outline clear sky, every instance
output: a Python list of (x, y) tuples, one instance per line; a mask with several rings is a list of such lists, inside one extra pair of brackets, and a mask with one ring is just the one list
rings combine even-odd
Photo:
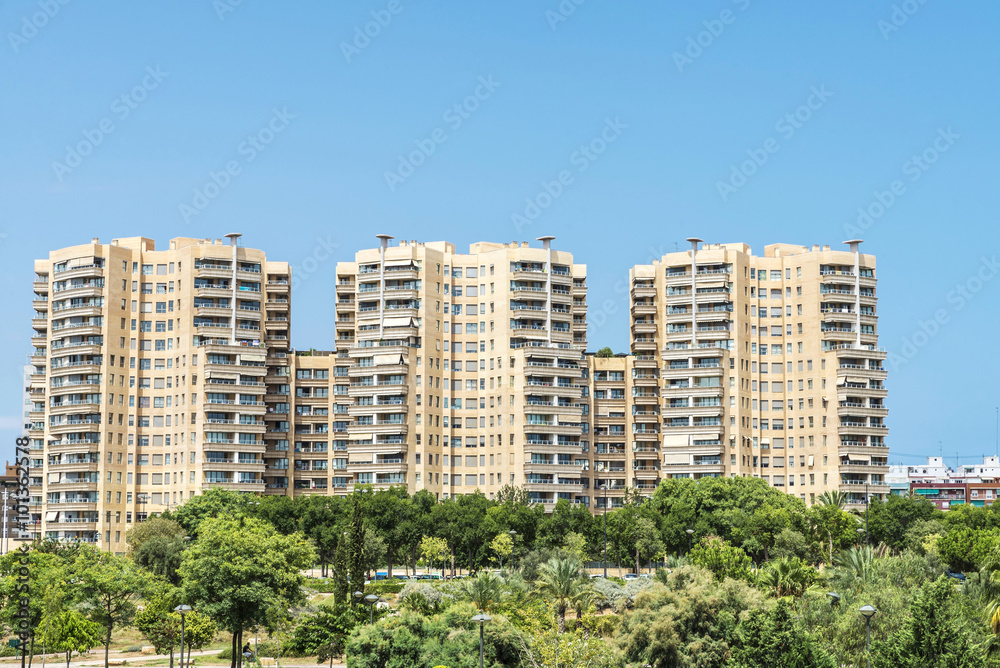
[[(720, 0), (701, 2), (558, 0), (446, 3), (428, 0), (108, 2), (3, 0), (0, 4), (0, 263), (5, 317), (0, 322), (0, 433), (6, 455), (21, 422), (21, 370), (30, 349), (32, 260), (57, 247), (127, 236), (150, 236), (163, 246), (174, 236), (213, 237), (241, 231), (244, 242), (300, 269), (294, 296), (293, 345), (328, 349), (332, 345), (334, 263), (374, 244), (376, 232), (426, 241), (530, 240), (547, 233), (589, 267), (591, 348), (628, 349), (627, 302), (621, 288), (629, 267), (676, 248), (688, 235), (721, 242), (823, 244), (860, 236), (878, 259), (880, 339), (889, 352), (890, 460), (897, 464), (940, 452), (965, 464), (996, 449), (997, 355), (998, 308), (998, 100), (1000, 5), (994, 2), (854, 0), (835, 2)], [(872, 214), (859, 226), (859, 206)]]

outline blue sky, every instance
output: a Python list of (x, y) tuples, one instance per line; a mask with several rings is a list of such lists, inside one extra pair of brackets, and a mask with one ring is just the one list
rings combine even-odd
[[(919, 455), (976, 458), (995, 449), (995, 407), (999, 404), (997, 356), (980, 352), (996, 338), (1000, 281), (992, 264), (998, 249), (997, 131), (1000, 5), (984, 2), (856, 0), (820, 3), (713, 0), (699, 3), (548, 0), (472, 3), (390, 0), (345, 3), (202, 0), (181, 3), (0, 1), (0, 123), (0, 269), (8, 318), (1, 322), (0, 438), (12, 443), (22, 410), (20, 369), (30, 348), (32, 259), (55, 247), (125, 236), (207, 237), (242, 231), (244, 242), (304, 270), (294, 296), (294, 345), (330, 348), (333, 335), (333, 274), (336, 259), (349, 259), (379, 231), (408, 239), (454, 241), (461, 249), (476, 240), (530, 240), (547, 233), (589, 267), (591, 347), (627, 348), (627, 304), (618, 289), (630, 266), (666, 252), (692, 234), (713, 242), (831, 244), (859, 236), (878, 258), (881, 343), (891, 352), (889, 384), (891, 462), (916, 462)], [(566, 183), (551, 201), (545, 195), (563, 171)], [(876, 214), (857, 230), (858, 207)], [(335, 245), (335, 258), (311, 261)], [(66, 155), (83, 141), (85, 156)]]

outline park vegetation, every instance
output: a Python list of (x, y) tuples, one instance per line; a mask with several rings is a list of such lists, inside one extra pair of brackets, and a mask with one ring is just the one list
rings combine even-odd
[[(725, 667), (755, 668), (871, 666), (954, 668), (1000, 666), (1000, 509), (961, 506), (944, 513), (920, 497), (894, 496), (872, 503), (864, 513), (848, 512), (843, 494), (826, 493), (812, 507), (756, 479), (665, 480), (650, 498), (627, 493), (621, 506), (595, 516), (588, 508), (561, 500), (548, 514), (519, 488), (506, 487), (495, 501), (476, 493), (437, 501), (429, 492), (359, 489), (347, 496), (259, 497), (214, 489), (129, 530), (127, 554), (103, 553), (88, 545), (37, 541), (30, 549), (30, 596), (25, 614), (18, 588), (18, 557), (0, 556), (0, 623), (12, 637), (20, 615), (29, 614), (34, 634), (28, 655), (60, 653), (68, 663), (73, 653), (101, 647), (106, 665), (117, 633), (137, 630), (157, 652), (173, 657), (225, 642), (220, 657), (239, 668), (248, 633), (260, 632), (259, 656), (308, 656), (330, 666), (341, 656), (349, 668), (478, 666), (481, 631), (485, 665), (497, 668)], [(860, 606), (873, 604), (870, 650)], [(181, 648), (181, 618), (174, 608), (187, 604)], [(474, 618), (481, 612), (492, 619), (481, 628)]]

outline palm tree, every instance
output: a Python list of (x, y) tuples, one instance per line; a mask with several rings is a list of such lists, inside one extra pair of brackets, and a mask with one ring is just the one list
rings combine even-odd
[(538, 593), (556, 602), (558, 615), (558, 630), (560, 634), (565, 632), (565, 619), (567, 606), (584, 591), (589, 588), (589, 579), (582, 571), (580, 562), (572, 558), (552, 558), (547, 563), (540, 566), (540, 571), (536, 586)]
[(462, 582), (459, 591), (460, 597), (471, 601), (476, 604), (479, 610), (483, 612), (493, 612), (498, 604), (509, 595), (504, 579), (488, 571), (480, 571), (476, 577), (467, 579)]
[(782, 558), (767, 564), (760, 574), (760, 584), (773, 590), (774, 594), (779, 597), (786, 596), (798, 596), (805, 592), (811, 583), (812, 575), (808, 566), (800, 561), (796, 556), (791, 558)]
[(837, 556), (837, 564), (852, 572), (855, 576), (863, 582), (867, 582), (871, 579), (876, 556), (876, 550), (867, 546), (863, 546), (859, 548), (853, 547), (843, 551)]
[(824, 505), (835, 506), (840, 509), (843, 510), (848, 500), (848, 494), (839, 490), (827, 490), (818, 497), (818, 502)]

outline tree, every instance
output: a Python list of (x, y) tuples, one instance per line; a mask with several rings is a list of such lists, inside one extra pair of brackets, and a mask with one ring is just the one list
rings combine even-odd
[(827, 490), (820, 494), (817, 498), (818, 503), (822, 505), (835, 507), (842, 510), (847, 503), (848, 499), (847, 493), (839, 490)]
[(726, 544), (724, 540), (716, 536), (705, 536), (691, 551), (688, 560), (691, 564), (707, 569), (713, 573), (717, 581), (722, 581), (728, 578), (749, 580), (751, 576), (750, 570), (751, 560), (741, 548), (731, 546)]
[(175, 520), (155, 515), (144, 521), (136, 524), (126, 532), (126, 541), (128, 545), (128, 555), (134, 557), (144, 543), (153, 538), (157, 537), (170, 539), (181, 538), (185, 535), (185, 529)]
[(770, 611), (759, 609), (752, 610), (746, 621), (740, 623), (737, 630), (738, 645), (734, 650), (729, 665), (733, 668), (798, 668), (806, 666), (813, 668), (837, 668), (837, 662), (834, 656), (825, 651), (814, 637), (804, 629), (796, 628), (792, 620), (791, 605), (783, 599)]
[(372, 527), (384, 544), (387, 568), (387, 577), (393, 577), (393, 566), (400, 551), (405, 548), (409, 538), (408, 519), (414, 510), (405, 486), (394, 486), (386, 490), (378, 490), (367, 497), (367, 516)]
[(505, 584), (503, 579), (488, 571), (480, 571), (476, 577), (463, 580), (460, 585), (458, 593), (461, 598), (472, 601), (481, 612), (493, 612), (498, 604), (508, 595)]
[(427, 563), (430, 562), (430, 569), (433, 569), (434, 563), (437, 559), (443, 559), (447, 552), (447, 541), (442, 538), (428, 536), (423, 538), (420, 544), (420, 553), (425, 562), (425, 569)]
[(182, 561), (183, 553), (186, 548), (186, 542), (182, 536), (154, 535), (143, 542), (134, 553), (133, 558), (137, 564), (152, 573), (165, 579), (175, 586), (181, 584), (177, 571)]
[(659, 668), (672, 667), (725, 668), (733, 646), (739, 644), (736, 632), (739, 617), (748, 611), (767, 607), (763, 593), (743, 581), (730, 579), (718, 583), (711, 572), (696, 566), (683, 566), (664, 578), (662, 586), (653, 586), (636, 594), (633, 609), (623, 613), (616, 639), (625, 654), (625, 665), (650, 665)]
[(596, 352), (595, 357), (600, 358), (609, 358), (614, 357), (613, 350), (609, 347), (605, 346)]
[(768, 563), (758, 576), (758, 584), (771, 590), (774, 595), (779, 597), (788, 596), (801, 596), (812, 584), (816, 580), (818, 573), (808, 565), (803, 563), (796, 557), (782, 558)]
[(958, 596), (949, 578), (942, 576), (935, 581), (924, 583), (911, 607), (911, 614), (904, 622), (902, 628), (884, 641), (874, 639), (872, 649), (872, 663), (875, 668), (977, 668), (985, 665), (985, 657), (982, 650), (971, 642), (968, 634), (962, 631), (956, 612)]
[(565, 619), (567, 607), (584, 590), (589, 587), (589, 580), (582, 571), (580, 563), (574, 559), (564, 559), (554, 558), (541, 566), (538, 580), (536, 586), (540, 595), (550, 598), (556, 603), (558, 619), (558, 630), (560, 634), (565, 632)]
[(298, 532), (285, 536), (276, 533), (271, 525), (259, 519), (240, 517), (206, 519), (199, 526), (199, 539), (185, 554), (180, 570), (184, 599), (217, 621), (232, 634), (233, 668), (241, 663), (242, 636), (244, 629), (266, 623), (274, 605), (288, 606), (304, 601), (302, 570), (314, 563), (315, 552), (305, 536)]
[(71, 570), (75, 585), (74, 596), (81, 605), (86, 606), (89, 618), (104, 628), (105, 666), (108, 666), (110, 645), (115, 627), (127, 627), (131, 625), (137, 611), (137, 602), (143, 598), (153, 589), (155, 578), (143, 570), (130, 559), (90, 548), (81, 551), (74, 563)]
[(76, 610), (64, 610), (60, 612), (54, 612), (51, 620), (47, 614), (43, 621), (44, 634), (43, 638), (46, 648), (56, 652), (66, 652), (66, 667), (70, 666), (71, 657), (73, 652), (83, 653), (100, 644), (102, 639), (102, 625), (89, 620)]
[(903, 550), (907, 545), (907, 533), (916, 523), (930, 521), (942, 515), (931, 502), (921, 497), (914, 497), (899, 495), (889, 495), (884, 501), (877, 498), (872, 500), (867, 510), (867, 526), (872, 544), (884, 543), (894, 550)]
[(348, 546), (348, 563), (350, 586), (356, 590), (361, 590), (365, 578), (365, 573), (367, 569), (364, 552), (366, 529), (364, 522), (364, 512), (361, 501), (361, 492), (355, 491), (351, 498), (352, 510)]
[[(336, 558), (336, 552), (341, 542), (343, 532), (347, 522), (345, 514), (347, 504), (337, 497), (331, 497), (314, 495), (304, 499), (301, 504), (301, 529), (312, 541), (317, 553), (322, 575), (326, 577), (328, 564)], [(275, 498), (288, 498), (286, 497), (271, 497)]]
[(821, 503), (812, 506), (808, 512), (809, 521), (815, 536), (826, 544), (829, 562), (833, 562), (835, 549), (853, 544), (857, 537), (856, 529), (858, 524), (853, 517), (844, 511), (835, 503)]
[(497, 555), (497, 559), (501, 568), (503, 567), (503, 562), (511, 556), (514, 542), (512, 537), (507, 533), (500, 533), (494, 537), (489, 546), (490, 550)]
[(161, 517), (174, 520), (180, 524), (188, 535), (195, 539), (199, 534), (199, 527), (203, 521), (210, 518), (229, 517), (245, 514), (252, 498), (237, 492), (216, 487), (212, 487), (181, 505), (175, 511), (162, 513)]

